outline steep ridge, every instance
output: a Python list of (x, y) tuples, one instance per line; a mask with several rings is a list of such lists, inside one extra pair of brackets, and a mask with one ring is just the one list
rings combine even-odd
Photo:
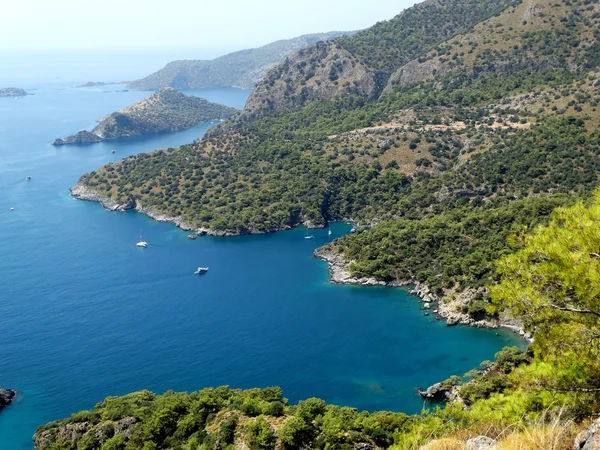
[(291, 57), (289, 61), (270, 72), (251, 94), (246, 106), (247, 113), (252, 114), (265, 110), (278, 109), (301, 106), (312, 100), (333, 98), (345, 94), (360, 94), (367, 97), (377, 97), (385, 86), (389, 77), (396, 69), (454, 35), (465, 31), (482, 20), (503, 10), (512, 2), (505, 0), (429, 0), (408, 9), (389, 21), (379, 23), (350, 37), (343, 37), (308, 48)]
[(355, 32), (331, 32), (306, 35), (291, 39), (278, 41), (259, 48), (243, 50), (222, 56), (212, 60), (183, 60), (171, 62), (157, 72), (153, 73), (142, 79), (128, 83), (128, 88), (143, 90), (156, 90), (168, 87), (179, 89), (199, 89), (217, 87), (236, 87), (246, 89), (251, 88), (261, 81), (268, 71), (297, 51), (305, 47), (320, 41), (326, 41), (340, 36), (353, 34)]

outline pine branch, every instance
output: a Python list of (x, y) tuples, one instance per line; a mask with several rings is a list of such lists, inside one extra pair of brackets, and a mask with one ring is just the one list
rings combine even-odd
[(547, 304), (549, 305), (542, 305), (542, 307), (554, 309), (562, 311), (575, 313), (582, 314), (587, 314), (594, 315), (598, 317), (600, 317), (600, 312), (591, 310), (584, 309), (580, 309), (569, 307), (562, 307), (555, 305)]

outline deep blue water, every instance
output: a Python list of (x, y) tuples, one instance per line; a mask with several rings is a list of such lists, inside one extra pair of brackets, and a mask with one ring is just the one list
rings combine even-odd
[[(183, 144), (202, 136), (209, 124), (178, 133), (78, 147), (51, 147), (49, 141), (95, 125), (93, 120), (149, 95), (142, 92), (109, 92), (119, 88), (61, 90), (45, 84), (32, 97), (0, 99), (0, 385), (19, 390), (18, 402), (0, 413), (0, 450), (31, 449), (31, 436), (38, 425), (93, 406), (104, 397), (146, 388), (160, 392), (170, 389), (191, 390), (226, 384), (242, 388), (280, 385), (291, 402), (315, 395), (331, 402), (360, 408), (418, 412), (423, 406), (414, 389), (471, 369), (506, 345), (519, 342), (512, 334), (458, 327), (449, 328), (424, 316), (417, 301), (400, 289), (336, 286), (328, 283), (326, 264), (311, 257), (313, 250), (329, 240), (326, 230), (313, 231), (317, 239), (305, 241), (303, 229), (255, 237), (185, 239), (186, 234), (170, 224), (159, 224), (135, 213), (110, 213), (95, 204), (72, 200), (67, 191), (82, 174), (123, 156)], [(229, 88), (194, 93), (241, 108), (249, 92)], [(135, 247), (140, 232), (151, 245), (147, 250)], [(199, 265), (210, 266), (209, 273), (199, 278), (192, 273)], [(333, 225), (333, 238), (347, 232), (349, 225)]]

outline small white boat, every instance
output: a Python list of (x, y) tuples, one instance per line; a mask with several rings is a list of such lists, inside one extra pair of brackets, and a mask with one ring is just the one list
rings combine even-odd
[(353, 226), (350, 231), (351, 233), (355, 233), (357, 230), (356, 226)]
[(148, 247), (148, 243), (144, 241), (143, 240), (141, 234), (140, 235), (140, 241), (135, 245), (142, 248), (144, 248)]
[(330, 229), (328, 232), (329, 237), (330, 236), (332, 235), (332, 231)]
[(305, 236), (305, 239), (314, 239), (314, 236), (310, 235), (309, 236)]
[(198, 275), (206, 273), (209, 269), (208, 267), (198, 267), (198, 268), (194, 273), (194, 275)]
[(13, 211), (14, 211), (14, 207), (11, 207), (10, 210)]

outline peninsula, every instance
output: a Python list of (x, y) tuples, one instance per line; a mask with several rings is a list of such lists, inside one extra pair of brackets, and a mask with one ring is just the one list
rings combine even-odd
[(185, 95), (172, 88), (165, 88), (155, 93), (148, 98), (104, 117), (98, 120), (98, 125), (90, 131), (81, 131), (64, 139), (59, 138), (54, 141), (53, 145), (79, 144), (92, 143), (108, 140), (164, 132), (170, 132), (190, 128), (200, 123), (229, 118), (236, 113), (236, 109), (207, 101), (201, 98)]
[(18, 88), (8, 87), (10, 88), (0, 88), (0, 97), (11, 97), (24, 96), (29, 95), (24, 89)]
[(267, 72), (300, 49), (320, 41), (327, 41), (341, 36), (354, 34), (354, 32), (327, 32), (300, 36), (292, 39), (280, 40), (259, 48), (242, 50), (219, 57), (213, 60), (181, 60), (170, 62), (163, 68), (142, 79), (127, 83), (127, 88), (142, 90), (153, 90), (171, 86), (178, 89), (198, 89), (218, 87), (235, 87), (245, 89), (251, 88), (263, 79)]

